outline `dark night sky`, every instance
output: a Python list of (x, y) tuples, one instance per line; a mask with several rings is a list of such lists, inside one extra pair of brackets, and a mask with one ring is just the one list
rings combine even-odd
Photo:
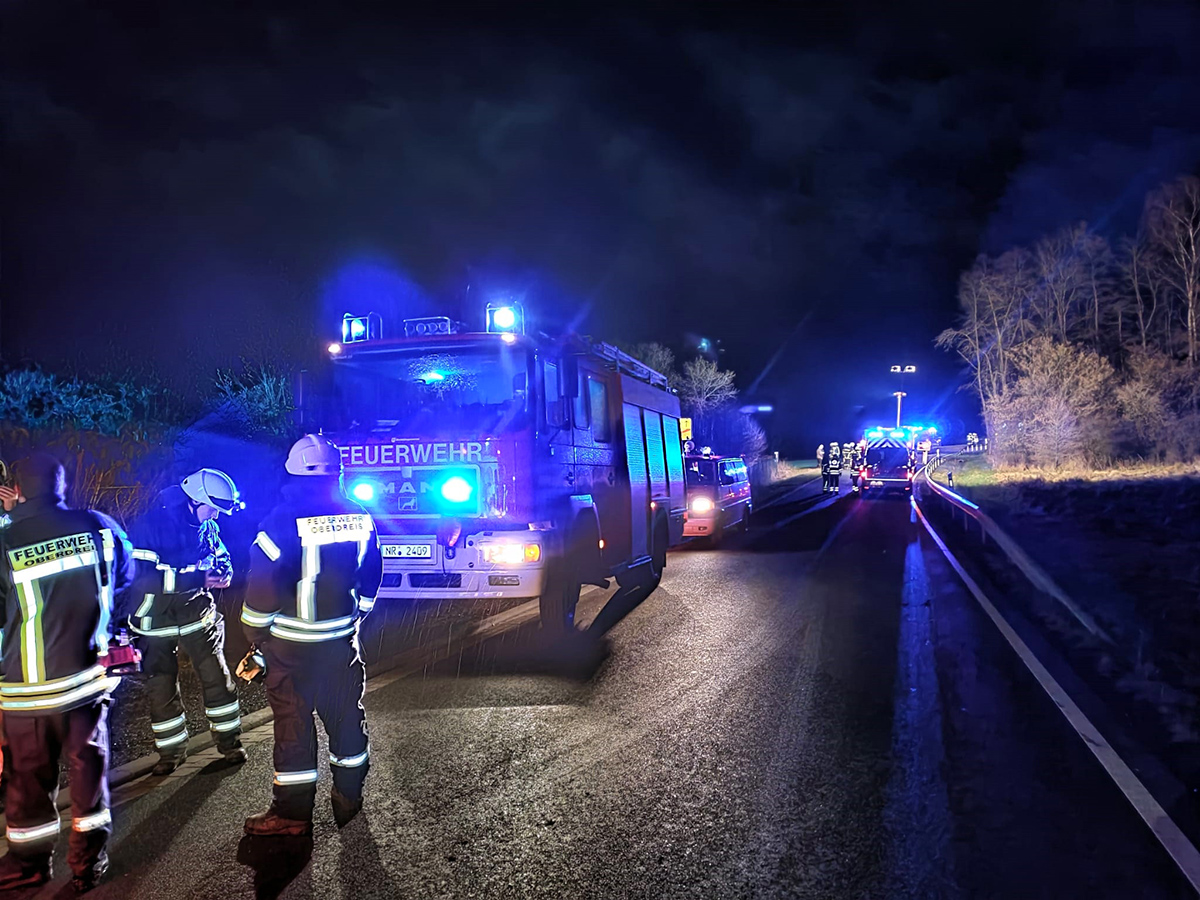
[(1146, 3), (866, 4), (710, 4), (588, 14), (564, 4), (402, 15), (402, 3), (297, 13), (262, 4), (107, 4), (6, 0), (3, 28), (4, 177), (1, 337), (6, 358), (94, 368), (145, 361), (179, 385), (199, 384), (216, 365), (281, 350), (299, 357), (328, 340), (344, 310), (478, 315), (472, 304), (497, 289), (525, 292), (531, 315), (612, 340), (681, 342), (687, 331), (720, 339), (744, 389), (783, 345), (758, 397), (776, 402), (775, 435), (807, 445), (857, 424), (856, 406), (874, 421), (890, 415), (889, 364), (912, 361), (922, 372), (909, 384), (915, 413), (970, 417), (970, 402), (954, 393), (957, 366), (930, 343), (954, 316), (956, 278), (973, 258), (1081, 219), (1114, 236), (1133, 227), (1145, 190), (1200, 163), (1200, 19), (1191, 5)]

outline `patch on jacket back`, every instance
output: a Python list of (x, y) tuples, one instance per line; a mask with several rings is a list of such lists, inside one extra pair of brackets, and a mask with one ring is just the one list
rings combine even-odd
[(296, 521), (302, 545), (346, 542), (366, 540), (372, 534), (373, 526), (370, 516), (365, 514), (346, 514), (298, 518)]
[(94, 553), (96, 548), (92, 535), (88, 533), (81, 533), (13, 549), (8, 552), (9, 560), (14, 572), (29, 569), (49, 562), (82, 555), (89, 552)]

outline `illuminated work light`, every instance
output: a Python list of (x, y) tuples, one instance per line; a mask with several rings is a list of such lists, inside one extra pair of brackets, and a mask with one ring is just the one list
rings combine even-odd
[(353, 485), (351, 492), (354, 498), (361, 502), (366, 503), (371, 502), (375, 496), (375, 489), (374, 485), (366, 481), (360, 481)]
[(486, 312), (488, 333), (524, 333), (524, 320), (523, 311), (519, 303), (512, 302), (489, 303)]

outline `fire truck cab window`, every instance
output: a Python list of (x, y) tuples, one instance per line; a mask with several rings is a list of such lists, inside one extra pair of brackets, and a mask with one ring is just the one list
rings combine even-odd
[(581, 370), (579, 376), (579, 389), (574, 404), (574, 424), (577, 429), (588, 429), (590, 425), (589, 410), (589, 400), (587, 388), (587, 375)]
[(587, 380), (590, 411), (590, 419), (593, 438), (598, 442), (608, 442), (611, 438), (607, 399), (607, 387), (604, 381), (590, 375)]
[(563, 425), (563, 411), (559, 389), (559, 368), (556, 362), (545, 360), (543, 369), (546, 422), (554, 427)]

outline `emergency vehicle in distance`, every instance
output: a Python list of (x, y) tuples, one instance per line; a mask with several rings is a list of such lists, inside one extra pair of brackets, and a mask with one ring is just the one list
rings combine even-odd
[(916, 468), (913, 452), (913, 432), (908, 428), (892, 429), (875, 428), (866, 430), (864, 437), (866, 446), (863, 464), (858, 471), (852, 473), (852, 478), (858, 489), (858, 495), (863, 498), (891, 493), (911, 494)]
[(520, 304), (495, 302), (486, 308), (486, 332), (469, 333), (446, 316), (403, 320), (402, 336), (385, 338), (379, 315), (344, 317), (341, 341), (328, 346), (333, 370), (317, 404), (316, 419), (342, 451), (347, 490), (372, 513), (380, 532), (384, 569), (380, 599), (539, 598), (544, 629), (570, 630), (582, 584), (657, 585), (665, 566), (668, 546), (679, 541), (683, 526), (685, 494), (678, 400), (662, 375), (612, 346), (575, 335), (556, 338), (526, 335)]
[(751, 487), (744, 459), (740, 457), (725, 457), (713, 455), (710, 448), (705, 447), (699, 453), (689, 452), (684, 455), (687, 507), (682, 534), (686, 538), (708, 538), (715, 542), (719, 541), (726, 529), (747, 530), (752, 512)]

